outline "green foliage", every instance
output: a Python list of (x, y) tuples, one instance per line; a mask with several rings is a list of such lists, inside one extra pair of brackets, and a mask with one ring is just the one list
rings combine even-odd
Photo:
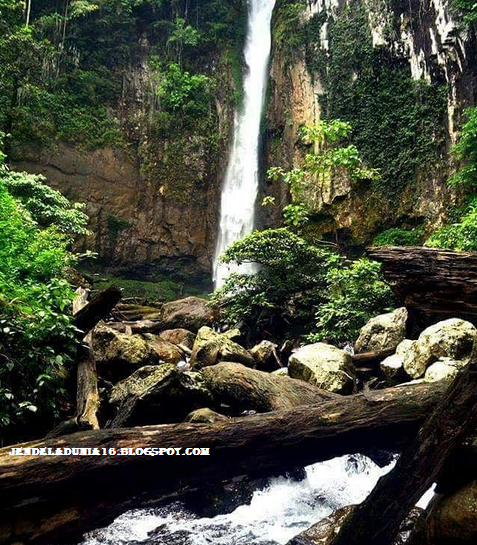
[(172, 113), (179, 113), (186, 116), (197, 117), (206, 113), (210, 102), (210, 81), (207, 76), (198, 74), (192, 75), (187, 71), (182, 71), (181, 67), (175, 63), (170, 63), (164, 74), (164, 79), (158, 90), (158, 95), (165, 110)]
[(129, 228), (133, 225), (131, 222), (123, 218), (118, 217), (114, 215), (110, 214), (107, 219), (107, 223), (109, 231), (114, 235), (116, 235), (120, 232)]
[(455, 216), (453, 223), (442, 227), (432, 234), (426, 242), (426, 246), (465, 251), (477, 251), (477, 197), (475, 193), (477, 186), (477, 108), (471, 108), (466, 111), (467, 120), (463, 125), (459, 140), (453, 149), (453, 153), (463, 166), (449, 179), (449, 184), (463, 186), (469, 191), (467, 202)]
[(256, 231), (233, 244), (222, 257), (222, 262), (239, 264), (248, 263), (257, 263), (261, 267), (255, 275), (233, 274), (228, 278), (224, 286), (214, 294), (212, 300), (223, 308), (223, 317), (228, 324), (232, 325), (240, 321), (245, 321), (251, 328), (252, 324), (265, 327), (271, 322), (295, 319), (310, 322), (313, 316), (312, 303), (323, 298), (321, 293), (326, 287), (325, 274), (331, 263), (340, 259), (326, 250), (312, 246), (298, 236), (284, 228), (260, 232)]
[(180, 63), (182, 56), (183, 47), (195, 47), (198, 45), (200, 37), (200, 33), (190, 25), (187, 25), (185, 19), (178, 16), (174, 22), (174, 28), (167, 41), (167, 45), (174, 45), (177, 51), (177, 57)]
[(458, 170), (456, 174), (450, 178), (450, 184), (462, 184), (477, 190), (477, 107), (467, 109), (465, 113), (468, 120), (463, 125), (458, 143), (453, 148), (453, 153), (458, 160), (463, 163), (462, 167)]
[(395, 302), (394, 297), (388, 285), (383, 281), (380, 264), (366, 259), (361, 259), (343, 267), (334, 268), (327, 277), (329, 287), (328, 300), (319, 306), (316, 315), (316, 331), (307, 337), (311, 342), (326, 341), (333, 343), (338, 343), (346, 340), (351, 341), (358, 337), (360, 329), (373, 317), (385, 311), (391, 311)]
[[(207, 112), (208, 100), (203, 98), (210, 86), (209, 75), (186, 77), (197, 72), (199, 67), (207, 66), (210, 73), (216, 72), (217, 51), (228, 52), (238, 50), (243, 40), (244, 5), (230, 0), (72, 0), (66, 7), (51, 0), (33, 4), (29, 27), (25, 28), (24, 3), (19, 0), (0, 0), (0, 130), (10, 135), (8, 143), (11, 148), (34, 140), (43, 146), (64, 140), (89, 150), (110, 145), (118, 146), (137, 145), (138, 130), (145, 134), (151, 127), (158, 107), (162, 114), (177, 113), (176, 120), (182, 115), (197, 117)], [(146, 42), (149, 54), (157, 56), (164, 67), (177, 63), (181, 66), (182, 78), (175, 78), (171, 89), (167, 89), (162, 111), (155, 92), (143, 77), (131, 76), (131, 66), (140, 66), (143, 62)], [(144, 94), (144, 118), (129, 126), (129, 107), (136, 107), (136, 91)], [(199, 126), (193, 126), (200, 134), (212, 132)], [(236, 72), (241, 71), (234, 53)]]
[(299, 326), (305, 332), (313, 332), (314, 338), (337, 340), (347, 340), (354, 337), (357, 330), (372, 316), (380, 313), (392, 304), (392, 292), (379, 276), (380, 265), (363, 259), (350, 264), (338, 254), (309, 243), (286, 228), (253, 233), (232, 245), (222, 258), (225, 263), (255, 263), (259, 265), (258, 273), (252, 275), (236, 273), (229, 276), (223, 287), (214, 293), (211, 302), (220, 306), (222, 319), (230, 325), (243, 321), (250, 329), (258, 329), (286, 334), (292, 326)]
[(128, 298), (130, 297), (142, 299), (145, 303), (167, 302), (190, 296), (205, 296), (204, 290), (195, 287), (184, 285), (184, 283), (174, 281), (168, 278), (163, 278), (156, 281), (146, 281), (115, 276), (101, 276), (100, 280), (94, 282), (94, 288), (100, 290), (112, 285), (120, 289), (123, 293), (123, 297)]
[(477, 251), (477, 197), (474, 196), (470, 201), (470, 203), (466, 206), (462, 215), (457, 222), (449, 225), (443, 226), (433, 233), (425, 243), (426, 246), (440, 248), (463, 251)]
[(75, 263), (75, 257), (68, 249), (68, 238), (53, 226), (40, 230), (29, 214), (8, 192), (1, 174), (0, 179), (0, 360), (0, 431), (11, 435), (18, 425), (51, 425), (54, 419), (58, 417), (65, 395), (63, 380), (63, 366), (72, 360), (77, 344), (76, 331), (71, 322), (70, 306), (74, 294), (66, 279), (65, 269)]
[[(78, 97), (65, 91), (50, 92), (43, 90), (36, 86), (26, 86), (24, 90), (24, 103), (18, 105), (12, 111), (15, 130), (13, 134), (14, 144), (33, 140), (43, 144), (57, 140), (79, 144), (88, 149), (93, 149), (110, 145), (119, 145), (122, 141), (117, 122), (108, 117), (106, 108), (102, 106), (94, 106), (84, 103), (81, 95), (88, 92), (86, 88), (77, 90)], [(83, 77), (82, 85), (87, 88), (88, 82)]]
[[(313, 146), (314, 150), (306, 155), (303, 167), (286, 172), (280, 167), (274, 167), (268, 170), (269, 177), (275, 181), (281, 179), (289, 185), (293, 203), (284, 207), (284, 213), (285, 223), (290, 226), (298, 227), (307, 222), (315, 200), (321, 193), (333, 176), (341, 176), (345, 174), (354, 181), (379, 179), (379, 172), (364, 165), (355, 144), (344, 145), (343, 141), (349, 137), (352, 129), (351, 124), (338, 120), (324, 121), (315, 126), (306, 126), (301, 128), (301, 141), (308, 146)], [(263, 204), (271, 204), (271, 201), (266, 199)]]
[(61, 233), (72, 235), (87, 235), (91, 233), (87, 230), (88, 217), (83, 211), (86, 205), (77, 203), (73, 204), (60, 193), (44, 183), (46, 178), (40, 175), (33, 175), (21, 172), (8, 171), (3, 173), (2, 182), (7, 189), (23, 206), (37, 224), (42, 227), (54, 226)]
[(374, 239), (373, 246), (412, 246), (421, 244), (424, 233), (422, 228), (411, 229), (395, 228), (391, 228), (377, 235)]
[(474, 0), (451, 0), (451, 6), (457, 11), (464, 15), (464, 21), (470, 25), (477, 23), (477, 2)]

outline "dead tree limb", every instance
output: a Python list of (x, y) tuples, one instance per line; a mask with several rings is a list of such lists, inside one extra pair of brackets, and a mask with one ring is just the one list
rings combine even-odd
[(167, 499), (211, 481), (247, 475), (254, 477), (281, 473), (295, 468), (349, 453), (358, 452), (372, 448), (399, 448), (413, 437), (428, 414), (439, 401), (445, 389), (444, 383), (405, 386), (327, 401), (314, 406), (307, 406), (209, 425), (188, 423), (138, 428), (89, 431), (50, 440), (22, 445), (35, 448), (78, 447), (107, 449), (161, 447), (209, 447), (211, 456), (27, 456), (9, 455), (10, 448), (0, 449), (0, 543), (23, 542), (52, 545), (63, 539), (73, 539), (85, 531), (106, 523), (127, 509)]
[(96, 295), (92, 300), (77, 312), (74, 316), (74, 322), (75, 327), (84, 333), (83, 337), (87, 335), (97, 324), (100, 321), (106, 318), (111, 311), (117, 304), (120, 300), (122, 296), (121, 291), (114, 287), (109, 287)]
[[(76, 410), (75, 419), (80, 429), (100, 429), (97, 415), (100, 404), (100, 399), (98, 389), (96, 364), (92, 349), (92, 341), (94, 330), (91, 330), (84, 339), (79, 352), (79, 358), (77, 368), (77, 379)], [(76, 290), (77, 296), (73, 303), (73, 312), (75, 317), (83, 308), (87, 307), (89, 291), (83, 288)]]
[(455, 380), (425, 423), (415, 439), (406, 449), (391, 472), (381, 479), (368, 497), (344, 522), (332, 545), (361, 545), (366, 542), (372, 545), (391, 545), (399, 531), (399, 527), (416, 503), (435, 481), (444, 465), (446, 459), (451, 453), (477, 426), (477, 361), (473, 361), (467, 367)]

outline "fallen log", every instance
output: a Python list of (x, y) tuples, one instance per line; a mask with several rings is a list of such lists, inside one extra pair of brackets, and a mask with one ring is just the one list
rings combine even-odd
[(381, 478), (369, 496), (344, 520), (338, 534), (330, 545), (361, 545), (366, 542), (375, 545), (392, 545), (399, 532), (399, 528), (414, 506), (435, 481), (443, 467), (447, 458), (477, 426), (477, 361), (472, 361), (456, 378), (412, 442), (406, 449), (390, 473)]
[(460, 317), (477, 324), (477, 253), (459, 252), (421, 247), (390, 247), (368, 248), (367, 253), (370, 258), (382, 263), (384, 276), (410, 313), (411, 325), (424, 325), (451, 317)]
[(378, 364), (386, 358), (394, 354), (396, 350), (395, 348), (391, 349), (377, 351), (357, 353), (352, 356), (352, 360), (353, 364), (357, 367), (364, 367), (368, 365)]
[(100, 321), (106, 318), (111, 311), (117, 304), (120, 300), (122, 296), (121, 291), (114, 287), (109, 287), (96, 295), (95, 295), (89, 303), (88, 303), (75, 314), (73, 322), (76, 328), (84, 333), (83, 337), (87, 335), (97, 324)]
[(37, 456), (9, 455), (10, 448), (0, 449), (0, 543), (21, 542), (52, 545), (62, 540), (71, 541), (85, 531), (106, 523), (127, 509), (176, 497), (182, 492), (212, 481), (246, 475), (253, 477), (284, 473), (294, 468), (346, 454), (373, 448), (389, 449), (400, 447), (414, 435), (426, 416), (439, 401), (445, 389), (444, 383), (405, 386), (330, 400), (314, 406), (307, 406), (215, 424), (179, 424), (127, 429), (98, 430), (83, 432), (53, 440), (45, 440), (21, 445), (22, 447), (45, 448), (70, 447), (111, 449), (172, 447), (177, 448), (210, 447), (210, 457), (176, 456)]

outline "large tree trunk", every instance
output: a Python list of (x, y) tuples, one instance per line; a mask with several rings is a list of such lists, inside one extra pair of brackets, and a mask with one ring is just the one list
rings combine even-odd
[(477, 361), (473, 361), (460, 373), (408, 448), (404, 452), (391, 472), (380, 479), (377, 485), (363, 503), (357, 507), (342, 525), (337, 537), (333, 540), (332, 545), (360, 545), (367, 543), (374, 545), (392, 545), (402, 523), (416, 503), (435, 481), (449, 455), (477, 426)]
[(477, 253), (458, 252), (420, 247), (380, 247), (378, 248), (369, 248), (367, 252), (370, 258), (382, 263), (385, 276), (410, 313), (410, 322), (417, 330), (432, 322), (451, 317), (461, 317), (477, 324)]
[(254, 477), (281, 473), (291, 469), (349, 453), (375, 448), (397, 448), (413, 437), (426, 416), (439, 401), (445, 390), (444, 383), (405, 386), (348, 397), (342, 397), (313, 406), (307, 406), (210, 425), (177, 424), (139, 428), (90, 431), (56, 439), (21, 445), (39, 448), (74, 447), (107, 449), (161, 447), (210, 447), (210, 456), (82, 456), (10, 456), (10, 448), (0, 449), (0, 543), (26, 542), (53, 545), (61, 537), (71, 537), (106, 522), (126, 509), (177, 496), (183, 491), (211, 481), (246, 475)]

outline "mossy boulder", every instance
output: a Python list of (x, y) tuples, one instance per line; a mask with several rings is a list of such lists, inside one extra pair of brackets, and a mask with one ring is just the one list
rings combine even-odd
[(229, 418), (212, 410), (208, 408), (201, 408), (203, 409), (198, 409), (190, 413), (186, 418), (186, 422), (194, 423), (198, 423), (213, 424), (223, 422), (228, 422)]
[(437, 362), (433, 363), (430, 367), (427, 368), (424, 378), (425, 382), (437, 382), (442, 380), (446, 380), (450, 382), (455, 379), (458, 373), (461, 366), (458, 362), (450, 358), (440, 358)]
[(216, 365), (205, 367), (201, 372), (206, 386), (213, 396), (216, 407), (222, 406), (229, 409), (228, 415), (239, 416), (248, 411), (255, 411), (261, 413), (281, 410), (285, 410), (304, 405), (311, 405), (338, 398), (335, 394), (327, 392), (305, 382), (249, 368), (237, 363), (226, 363), (222, 362)]
[(220, 361), (240, 363), (251, 368), (255, 366), (255, 361), (251, 354), (241, 346), (232, 340), (225, 334), (221, 334), (208, 327), (202, 327), (199, 331), (195, 340), (190, 361), (190, 364), (193, 369), (200, 369), (207, 366), (215, 365)]
[(250, 350), (250, 353), (256, 361), (256, 367), (261, 370), (266, 371), (274, 371), (280, 369), (281, 365), (277, 350), (278, 349), (277, 345), (269, 341), (264, 340)]
[(158, 366), (146, 366), (138, 370), (125, 380), (115, 385), (111, 391), (109, 401), (115, 414), (109, 427), (124, 427), (175, 422), (181, 421), (194, 409), (210, 405), (211, 401), (211, 396), (198, 373), (181, 373), (174, 365), (165, 364)]
[(101, 323), (96, 329), (93, 336), (93, 350), (100, 374), (112, 380), (119, 380), (129, 375), (137, 369), (146, 365), (156, 364), (160, 363), (160, 358), (145, 339), (139, 335), (131, 335), (120, 332)]
[(350, 354), (334, 346), (323, 343), (317, 343), (302, 347), (290, 356), (288, 368), (289, 376), (293, 378), (302, 380), (330, 392), (342, 394), (350, 394), (356, 392), (356, 370), (352, 362)]

